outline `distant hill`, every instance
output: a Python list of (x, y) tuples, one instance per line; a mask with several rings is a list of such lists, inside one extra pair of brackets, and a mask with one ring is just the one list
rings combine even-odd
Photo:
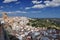
[(34, 27), (55, 27), (56, 29), (56, 27), (60, 28), (60, 19), (58, 18), (42, 18), (40, 19), (36, 18), (32, 18), (34, 19), (29, 19), (29, 23), (26, 25), (30, 25)]

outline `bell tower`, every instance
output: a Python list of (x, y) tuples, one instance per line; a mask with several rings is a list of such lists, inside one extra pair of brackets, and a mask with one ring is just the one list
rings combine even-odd
[(8, 22), (8, 18), (7, 13), (3, 13), (3, 15), (2, 16), (4, 21), (7, 22)]

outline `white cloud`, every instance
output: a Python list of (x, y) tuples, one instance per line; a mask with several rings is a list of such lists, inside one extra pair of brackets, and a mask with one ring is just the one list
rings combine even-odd
[(42, 8), (47, 7), (45, 5), (41, 4), (37, 4), (31, 7), (34, 8)]
[(16, 13), (26, 13), (28, 12), (22, 11), (16, 11)]
[(3, 3), (8, 3), (17, 1), (19, 0), (4, 0)]
[(43, 2), (46, 4), (39, 4), (43, 1), (38, 1), (36, 0), (31, 2), (34, 4), (36, 4), (30, 8), (40, 8), (51, 7), (55, 7), (60, 6), (60, 0), (54, 0), (50, 1), (48, 0)]
[(2, 6), (0, 6), (0, 8), (5, 8)]
[(19, 4), (21, 2), (17, 2), (14, 4)]
[(7, 11), (9, 12), (1, 10), (0, 9), (0, 14), (5, 13), (9, 14), (13, 14), (24, 13), (28, 13), (25, 11), (18, 11), (20, 10), (16, 11)]
[(0, 10), (0, 14), (2, 14), (3, 10)]
[(2, 11), (1, 9), (0, 12)]
[(28, 13), (24, 11), (8, 11), (10, 12), (5, 12), (9, 14), (16, 13)]
[(30, 13), (41, 13), (43, 11), (38, 10), (40, 11), (30, 11)]
[(52, 0), (54, 1), (49, 2), (51, 1), (47, 1), (43, 2), (47, 5), (45, 6), (57, 7), (55, 6), (60, 6), (60, 0)]
[(25, 9), (27, 10), (33, 8), (43, 8), (47, 6), (42, 4), (41, 4), (37, 4), (31, 7), (26, 7)]
[(31, 7), (27, 7), (24, 9), (31, 9)]
[(31, 2), (34, 4), (38, 4), (42, 2), (43, 1), (39, 1), (35, 0)]

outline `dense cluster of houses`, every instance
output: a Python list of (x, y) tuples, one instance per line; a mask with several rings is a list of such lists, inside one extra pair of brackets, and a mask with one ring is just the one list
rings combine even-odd
[(5, 25), (6, 30), (10, 33), (9, 34), (16, 36), (19, 40), (60, 40), (60, 30), (53, 29), (49, 29), (42, 27), (44, 28), (41, 28), (37, 27), (37, 28), (27, 25), (26, 25), (29, 21), (29, 19), (25, 17), (8, 17), (6, 13), (4, 13), (3, 16), (3, 20), (0, 22), (2, 23), (6, 24)]

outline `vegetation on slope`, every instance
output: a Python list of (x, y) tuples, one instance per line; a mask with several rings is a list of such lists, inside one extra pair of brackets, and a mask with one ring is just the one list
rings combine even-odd
[(29, 25), (30, 25), (34, 27), (49, 27), (60, 28), (60, 24), (55, 22), (56, 21), (54, 21), (50, 19), (29, 19), (29, 23), (26, 24)]

